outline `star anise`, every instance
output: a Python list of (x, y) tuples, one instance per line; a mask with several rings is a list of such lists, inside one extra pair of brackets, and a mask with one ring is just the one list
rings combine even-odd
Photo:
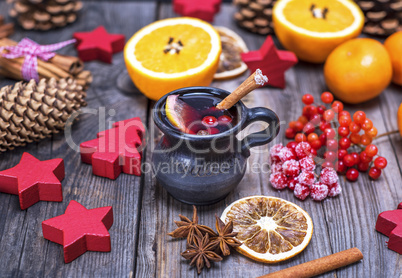
[(188, 218), (184, 216), (180, 215), (179, 216), (181, 220), (182, 221), (175, 221), (175, 223), (178, 227), (177, 229), (172, 232), (167, 235), (169, 235), (175, 238), (182, 238), (187, 237), (187, 243), (191, 245), (194, 241), (194, 237), (197, 236), (201, 238), (206, 234), (208, 234), (212, 236), (216, 236), (216, 234), (210, 227), (203, 225), (198, 224), (198, 219), (197, 210), (195, 206), (193, 206), (193, 216), (192, 221)]
[(219, 244), (219, 247), (222, 252), (223, 256), (227, 256), (230, 255), (230, 248), (229, 246), (233, 247), (237, 247), (243, 244), (240, 241), (235, 238), (236, 237), (238, 233), (237, 232), (233, 232), (233, 223), (234, 222), (230, 221), (225, 225), (225, 223), (216, 215), (215, 214), (216, 220), (216, 229), (218, 233), (219, 234), (215, 237), (211, 237), (211, 242), (215, 242)]
[(200, 274), (202, 269), (203, 269), (204, 265), (208, 268), (211, 266), (210, 261), (217, 262), (222, 260), (222, 257), (215, 253), (214, 251), (219, 242), (214, 241), (210, 241), (208, 232), (206, 235), (201, 237), (195, 235), (193, 244), (189, 244), (187, 250), (180, 254), (187, 260), (191, 260), (190, 265), (191, 266), (195, 264), (197, 269), (198, 274)]

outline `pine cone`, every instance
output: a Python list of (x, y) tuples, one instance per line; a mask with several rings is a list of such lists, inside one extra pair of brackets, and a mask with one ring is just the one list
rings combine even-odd
[(52, 28), (64, 26), (75, 21), (77, 17), (77, 13), (82, 7), (82, 2), (74, 0), (7, 0), (13, 4), (13, 5), (9, 13), (11, 17), (15, 17), (22, 27), (27, 30), (48, 30)]
[(233, 3), (238, 7), (238, 11), (234, 14), (234, 18), (237, 23), (242, 27), (252, 32), (264, 35), (273, 34), (272, 10), (274, 3), (275, 5), (276, 0), (233, 0)]
[(390, 35), (395, 32), (402, 30), (402, 0), (354, 0), (360, 7), (364, 13), (366, 18), (365, 26), (362, 32), (372, 35), (386, 36)]
[(86, 94), (78, 84), (73, 79), (56, 81), (55, 79), (46, 80), (42, 79), (38, 84), (33, 80), (27, 83), (19, 82), (13, 86), (6, 86), (0, 89), (0, 151), (2, 152), (35, 141), (46, 138), (64, 129), (67, 119), (81, 107), (86, 106), (85, 98)]

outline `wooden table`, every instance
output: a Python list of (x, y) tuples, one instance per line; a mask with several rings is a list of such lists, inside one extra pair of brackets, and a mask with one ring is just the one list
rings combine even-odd
[[(402, 146), (401, 137), (397, 134), (381, 138), (376, 142), (382, 155), (388, 159), (388, 167), (377, 182), (370, 181), (367, 174), (362, 174), (354, 184), (341, 179), (343, 191), (339, 197), (328, 199), (320, 203), (311, 200), (299, 201), (287, 190), (280, 192), (271, 187), (266, 173), (255, 174), (248, 171), (241, 183), (226, 199), (214, 205), (199, 208), (200, 223), (214, 227), (214, 213), (220, 214), (228, 204), (242, 197), (253, 195), (267, 195), (280, 197), (300, 205), (311, 215), (314, 223), (314, 234), (308, 247), (299, 255), (282, 263), (271, 265), (255, 262), (237, 253), (214, 265), (199, 276), (179, 254), (185, 249), (185, 241), (173, 240), (166, 234), (176, 228), (173, 221), (178, 219), (178, 214), (191, 215), (192, 207), (174, 200), (156, 181), (150, 172), (140, 177), (123, 174), (115, 181), (92, 175), (91, 166), (81, 163), (79, 153), (68, 147), (64, 135), (60, 134), (41, 142), (1, 154), (0, 169), (7, 169), (17, 164), (23, 152), (29, 152), (42, 160), (59, 157), (65, 159), (66, 177), (63, 183), (64, 202), (60, 203), (50, 202), (40, 202), (24, 211), (20, 210), (17, 196), (0, 193), (0, 277), (134, 277), (254, 277), (285, 268), (356, 246), (363, 251), (364, 257), (363, 262), (326, 274), (321, 277), (399, 277), (402, 273), (402, 261), (398, 254), (386, 248), (387, 238), (374, 230), (377, 215), (382, 211), (395, 209), (402, 200), (401, 180)], [(94, 138), (99, 128), (99, 119), (102, 115), (101, 109), (105, 108), (107, 124), (136, 116), (141, 118), (151, 131), (155, 130), (150, 114), (153, 102), (129, 87), (123, 85), (127, 84), (123, 53), (114, 55), (112, 65), (95, 62), (86, 63), (86, 67), (93, 72), (94, 81), (88, 92), (88, 107), (96, 110), (95, 114), (85, 113), (73, 127), (72, 138), (76, 144)], [(75, 200), (87, 207), (113, 206), (115, 220), (111, 230), (112, 251), (108, 253), (88, 252), (69, 264), (64, 264), (62, 247), (43, 238), (40, 224), (43, 220), (62, 214), (70, 200)], [(128, 38), (142, 27), (156, 20), (174, 16), (170, 3), (142, 2), (87, 1), (77, 22), (65, 28), (46, 32), (28, 32), (18, 29), (12, 38), (18, 40), (27, 36), (42, 44), (46, 44), (70, 39), (74, 31), (89, 31), (102, 24), (111, 32), (124, 34)], [(321, 66), (300, 62), (286, 73), (287, 89), (264, 88), (254, 92), (247, 102), (248, 107), (261, 106), (272, 108), (283, 122), (281, 133), (270, 146), (283, 140), (286, 123), (297, 118), (302, 109), (301, 96), (306, 93), (311, 93), (317, 98), (326, 89)], [(402, 100), (402, 89), (392, 84), (380, 97), (359, 106), (346, 106), (349, 111), (364, 110), (381, 133), (397, 129), (396, 111)], [(238, 28), (232, 19), (234, 7), (225, 3), (213, 24), (230, 27), (244, 38), (250, 50), (258, 49), (264, 40), (263, 36), (255, 35)], [(252, 153), (248, 163), (267, 162), (269, 149), (265, 146)], [(213, 86), (231, 91), (245, 79), (244, 75), (234, 80), (214, 82)], [(144, 162), (149, 162), (155, 140), (149, 137)], [(76, 50), (70, 46), (59, 52), (74, 55)], [(0, 2), (0, 13), (5, 15), (8, 7), (5, 2)], [(0, 85), (13, 84), (12, 80), (0, 80)], [(112, 110), (116, 111), (113, 117), (107, 113)], [(257, 129), (262, 128), (257, 124), (252, 128)]]

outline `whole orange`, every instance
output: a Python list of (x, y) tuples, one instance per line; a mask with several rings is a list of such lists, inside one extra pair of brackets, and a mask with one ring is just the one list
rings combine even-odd
[(388, 53), (384, 46), (379, 42), (373, 39), (365, 38), (358, 38), (347, 41), (336, 48), (328, 57), (324, 66), (324, 75), (327, 85), (331, 92), (335, 94), (337, 98), (345, 102), (353, 104), (360, 103), (374, 98), (380, 94), (391, 82), (392, 74), (392, 64)]
[(397, 84), (402, 86), (402, 31), (398, 31), (390, 36), (385, 40), (384, 45), (388, 52), (390, 56), (392, 64), (393, 70), (393, 74), (392, 81)]

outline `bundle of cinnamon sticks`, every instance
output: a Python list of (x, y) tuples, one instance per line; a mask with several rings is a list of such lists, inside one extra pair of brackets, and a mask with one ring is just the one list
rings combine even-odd
[[(74, 78), (77, 84), (86, 89), (92, 81), (92, 75), (90, 71), (83, 70), (84, 66), (82, 61), (77, 57), (57, 54), (46, 62), (38, 58), (38, 73), (40, 79), (44, 78), (47, 79), (54, 78), (57, 80), (70, 78)], [(12, 59), (8, 59), (0, 56), (0, 75), (17, 80), (23, 80), (21, 71), (24, 60), (24, 57)], [(0, 41), (0, 47), (17, 45), (17, 42), (3, 37)], [(2, 51), (7, 52), (7, 49)]]
[(0, 39), (3, 38), (7, 37), (13, 33), (14, 31), (14, 24), (12, 23), (8, 23), (4, 24), (4, 17), (2, 16), (0, 16)]

